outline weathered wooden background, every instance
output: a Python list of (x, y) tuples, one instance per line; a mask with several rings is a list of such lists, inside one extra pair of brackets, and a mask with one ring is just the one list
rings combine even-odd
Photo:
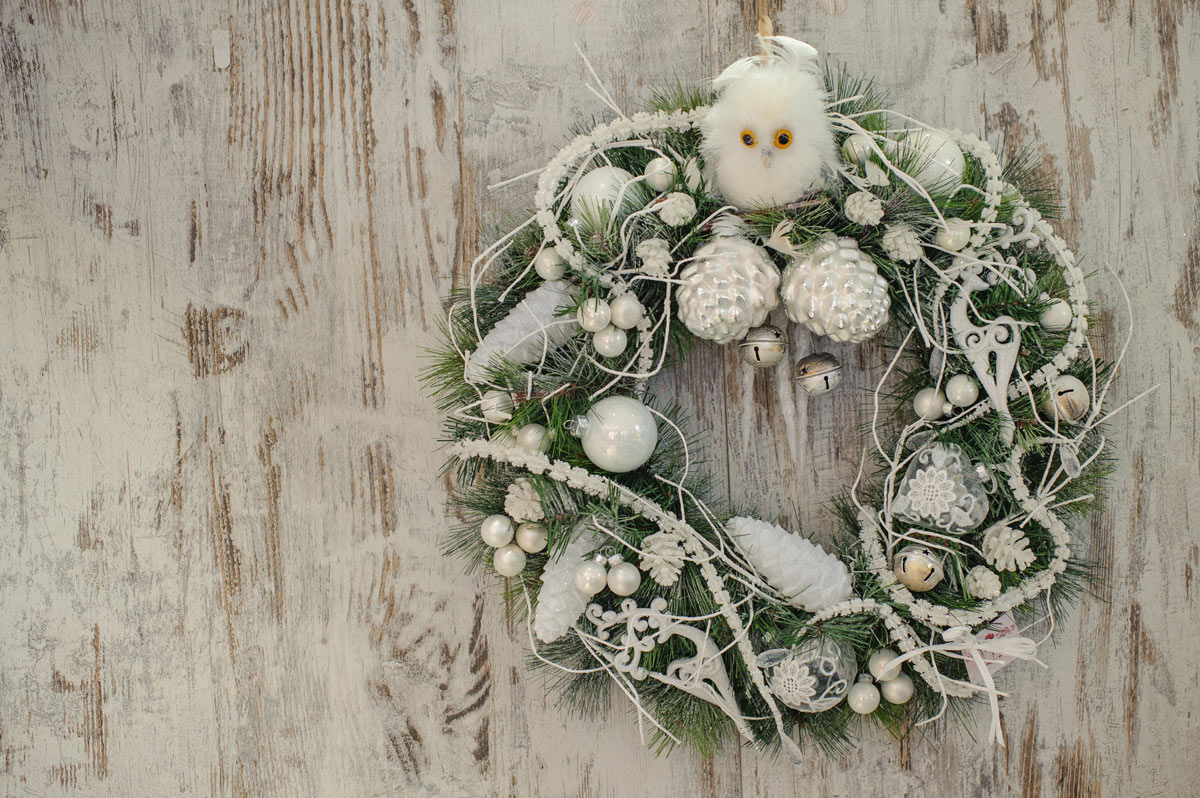
[[(0, 782), (4, 795), (821, 796), (1194, 796), (1200, 768), (1200, 611), (1191, 591), (1200, 560), (1200, 443), (1197, 439), (1200, 326), (1200, 19), (1196, 0), (946, 0), (645, 3), (641, 0), (233, 0), (3, 0), (0, 4), (0, 497)], [(436, 414), (418, 390), (419, 348), (432, 342), (439, 301), (486, 235), (486, 219), (529, 202), (531, 183), (488, 194), (486, 184), (542, 165), (580, 119), (606, 112), (584, 88), (578, 41), (622, 101), (633, 105), (651, 83), (711, 74), (747, 51), (758, 12), (770, 12), (779, 27), (894, 89), (900, 107), (929, 121), (1035, 144), (1056, 171), (1067, 205), (1063, 231), (1097, 272), (1104, 349), (1111, 355), (1131, 328), (1107, 264), (1128, 284), (1138, 321), (1113, 406), (1155, 382), (1161, 390), (1112, 424), (1120, 451), (1109, 512), (1081, 531), (1104, 585), (1061, 628), (1046, 664), (1004, 671), (1007, 752), (957, 734), (898, 745), (874, 732), (847, 758), (793, 767), (738, 750), (708, 761), (685, 752), (660, 760), (642, 749), (626, 706), (590, 722), (558, 715), (539, 678), (523, 670), (524, 630), (507, 627), (497, 591), (436, 554), (445, 526)], [(727, 351), (705, 349), (663, 389), (692, 404), (728, 456), (713, 459), (733, 494), (816, 532), (829, 526), (820, 502), (854, 474), (860, 400), (851, 389), (810, 404), (777, 376), (747, 374)], [(878, 349), (842, 349), (861, 386), (878, 370)]]

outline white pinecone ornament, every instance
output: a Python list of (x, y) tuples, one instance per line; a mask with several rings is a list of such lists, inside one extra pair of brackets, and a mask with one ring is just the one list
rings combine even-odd
[(662, 587), (671, 587), (677, 581), (685, 560), (685, 555), (677, 535), (661, 532), (650, 535), (643, 539), (641, 549), (644, 553), (641, 558), (640, 563), (642, 569), (648, 571), (652, 579)]
[(886, 281), (879, 274), (872, 260), (862, 252), (854, 238), (828, 238), (820, 243), (810, 252), (796, 256), (783, 273), (781, 295), (788, 317), (794, 322), (801, 323), (816, 334), (826, 336), (836, 341), (857, 343), (869, 339), (879, 332), (887, 322), (890, 303)]
[(821, 546), (776, 525), (751, 518), (738, 516), (725, 523), (731, 538), (757, 573), (792, 605), (810, 612), (817, 612), (829, 606), (852, 597), (853, 593), (849, 572), (843, 562), (836, 556), (825, 552)]
[(975, 598), (986, 600), (998, 597), (1001, 592), (1001, 583), (998, 575), (985, 566), (981, 565), (973, 568), (967, 575), (965, 585), (968, 593)]
[(894, 260), (907, 263), (919, 259), (923, 253), (920, 239), (912, 228), (905, 224), (896, 224), (887, 226), (881, 241), (881, 245), (885, 252)]
[(884, 215), (884, 209), (881, 201), (870, 192), (859, 191), (847, 196), (844, 206), (844, 215), (852, 222), (864, 226), (874, 226), (880, 223)]
[(680, 274), (681, 286), (677, 289), (678, 317), (695, 336), (723, 344), (742, 339), (750, 329), (764, 323), (768, 314), (778, 304), (779, 273), (764, 249), (741, 237), (719, 237), (696, 250), (693, 260), (684, 267)]
[(982, 544), (982, 551), (988, 562), (1000, 571), (1022, 571), (1034, 562), (1035, 554), (1029, 547), (1029, 541), (1020, 530), (1000, 523), (989, 528), (984, 534)]
[(598, 534), (590, 526), (579, 530), (576, 538), (568, 544), (560, 557), (548, 561), (541, 576), (542, 586), (539, 592), (533, 623), (534, 632), (539, 640), (548, 643), (558, 639), (566, 634), (586, 608), (592, 597), (576, 588), (575, 573), (587, 554), (599, 545)]

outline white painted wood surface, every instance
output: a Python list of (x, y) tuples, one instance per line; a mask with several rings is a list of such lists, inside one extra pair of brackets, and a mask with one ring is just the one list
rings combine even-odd
[[(1200, 649), (1192, 574), (1200, 567), (1200, 451), (1196, 386), (1200, 340), (1200, 136), (1200, 22), (1196, 0), (793, 2), (534, 0), (272, 0), (265, 2), (6, 0), (0, 7), (0, 464), (0, 640), (0, 790), (4, 795), (821, 796), (1191, 796), (1200, 767)], [(487, 234), (487, 220), (530, 201), (531, 184), (487, 194), (485, 184), (540, 166), (579, 122), (605, 110), (584, 88), (578, 41), (620, 98), (632, 105), (654, 82), (708, 75), (746, 51), (758, 13), (895, 91), (898, 106), (927, 120), (1032, 144), (1046, 155), (1068, 202), (1062, 230), (1096, 271), (1102, 349), (1112, 356), (1129, 328), (1110, 266), (1129, 286), (1138, 323), (1113, 406), (1155, 382), (1162, 389), (1112, 424), (1119, 459), (1108, 513), (1079, 531), (1104, 583), (1060, 629), (1042, 669), (1005, 670), (1007, 752), (953, 733), (896, 744), (872, 732), (852, 756), (793, 767), (743, 750), (705, 761), (685, 751), (661, 760), (642, 749), (625, 705), (592, 722), (560, 716), (524, 663), (524, 631), (507, 625), (498, 592), (436, 554), (446, 524), (435, 411), (418, 391), (419, 348), (431, 343), (441, 297)], [(695, 406), (732, 494), (818, 533), (830, 523), (820, 504), (853, 475), (861, 398), (851, 389), (809, 404), (785, 382), (744, 371), (731, 353), (707, 348), (660, 388)], [(860, 386), (878, 372), (879, 350), (843, 351)]]

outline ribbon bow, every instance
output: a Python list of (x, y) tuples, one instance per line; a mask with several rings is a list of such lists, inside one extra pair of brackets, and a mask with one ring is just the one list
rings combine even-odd
[[(998, 746), (1005, 747), (999, 711), (999, 697), (1008, 695), (997, 690), (987, 663), (996, 661), (1000, 657), (1032, 661), (1043, 667), (1048, 667), (1036, 658), (1037, 643), (1028, 637), (1018, 636), (995, 637), (987, 639), (963, 626), (953, 626), (942, 631), (943, 643), (924, 645), (895, 658), (884, 666), (883, 671), (889, 670), (921, 655), (939, 653), (965, 661), (971, 661), (977, 666), (983, 685), (943, 677), (933, 665), (940, 682), (949, 682), (987, 694), (991, 715), (990, 737)], [(942, 706), (938, 714), (917, 723), (921, 725), (934, 721), (944, 715), (948, 702), (946, 691), (942, 688)]]

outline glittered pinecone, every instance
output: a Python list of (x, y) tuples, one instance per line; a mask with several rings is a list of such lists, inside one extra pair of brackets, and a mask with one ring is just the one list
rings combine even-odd
[(642, 540), (641, 548), (643, 552), (640, 563), (642, 569), (648, 571), (652, 579), (663, 587), (670, 587), (677, 581), (685, 560), (685, 555), (678, 536), (671, 533), (660, 532), (648, 536)]
[(998, 575), (985, 566), (980, 565), (973, 568), (967, 575), (965, 582), (965, 586), (969, 594), (974, 597), (985, 600), (996, 598), (1000, 595), (1002, 587)]
[(856, 241), (849, 238), (827, 238), (810, 252), (794, 258), (783, 274), (781, 294), (788, 316), (792, 321), (803, 324), (816, 334), (827, 336), (833, 340), (857, 343), (868, 339), (878, 333), (887, 322), (890, 303), (886, 281), (879, 275), (873, 262), (860, 250)]
[(761, 325), (778, 302), (779, 274), (764, 249), (743, 238), (719, 237), (696, 250), (694, 257), (679, 274), (682, 283), (677, 292), (679, 318), (695, 336), (723, 344), (743, 338), (751, 328)]
[(738, 516), (726, 523), (730, 537), (756, 572), (791, 604), (810, 612), (817, 612), (833, 604), (850, 598), (853, 594), (849, 573), (844, 563), (837, 556), (825, 552), (821, 546), (776, 525), (751, 518)]
[(577, 537), (568, 544), (560, 557), (547, 561), (541, 577), (542, 582), (534, 615), (533, 628), (538, 639), (547, 644), (565, 635), (584, 611), (591, 600), (591, 596), (579, 590), (575, 583), (575, 572), (579, 565), (585, 561), (585, 556), (599, 545), (598, 533), (589, 526), (580, 530)]

